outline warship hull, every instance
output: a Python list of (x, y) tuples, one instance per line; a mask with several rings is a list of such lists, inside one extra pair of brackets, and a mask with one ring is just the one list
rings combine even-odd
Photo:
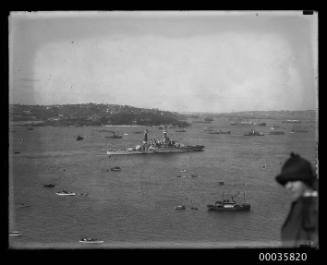
[(203, 151), (204, 147), (205, 146), (197, 145), (195, 146), (188, 146), (177, 148), (169, 147), (165, 148), (161, 148), (149, 150), (141, 151), (134, 150), (126, 151), (115, 151), (107, 152), (107, 155), (138, 155), (157, 154), (164, 154), (179, 153), (194, 152), (198, 152)]

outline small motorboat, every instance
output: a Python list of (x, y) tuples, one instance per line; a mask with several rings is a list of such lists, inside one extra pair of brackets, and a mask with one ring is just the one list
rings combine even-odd
[(177, 206), (176, 205), (175, 210), (185, 210), (186, 209), (185, 205), (178, 205), (180, 206)]
[(79, 240), (80, 243), (91, 243), (95, 244), (104, 243), (104, 242), (103, 240), (99, 240), (95, 238), (88, 238), (86, 237)]
[(63, 190), (64, 191), (56, 192), (57, 195), (62, 196), (74, 196), (77, 194), (73, 192), (70, 192)]
[(121, 171), (121, 168), (118, 166), (114, 166), (116, 167), (111, 168), (111, 171), (117, 171), (115, 172), (120, 171)]
[(80, 141), (84, 139), (82, 136), (78, 135), (76, 138), (77, 141)]

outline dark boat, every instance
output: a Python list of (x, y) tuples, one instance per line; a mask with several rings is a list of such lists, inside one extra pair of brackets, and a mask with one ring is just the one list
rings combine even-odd
[(220, 131), (220, 134), (231, 134), (231, 131)]
[(105, 136), (105, 138), (106, 138), (109, 139), (107, 138), (117, 139), (121, 139), (122, 137), (123, 136), (119, 135), (114, 134), (110, 136)]
[(79, 141), (85, 139), (83, 137), (79, 135), (80, 136), (77, 136), (76, 140)]
[(52, 188), (56, 186), (53, 184), (44, 184), (46, 185), (42, 185), (47, 188)]
[(283, 135), (286, 133), (283, 131), (272, 131), (268, 134), (273, 135)]
[(111, 171), (121, 171), (121, 168), (118, 166), (114, 166), (116, 167), (111, 168)]
[[(231, 199), (224, 199), (224, 195), (223, 198), (221, 201), (216, 201), (215, 204), (212, 205), (212, 204), (207, 205), (208, 211), (228, 212), (241, 211), (249, 211), (251, 207), (251, 206), (249, 203), (245, 202), (245, 192), (244, 195), (244, 202), (236, 202), (234, 199), (235, 196), (231, 196)], [(236, 197), (238, 195), (237, 193)]]
[(206, 131), (209, 133), (207, 134), (231, 134), (231, 131), (227, 131), (217, 130), (218, 131), (211, 130)]
[(259, 126), (266, 126), (266, 123), (264, 122), (256, 124)]

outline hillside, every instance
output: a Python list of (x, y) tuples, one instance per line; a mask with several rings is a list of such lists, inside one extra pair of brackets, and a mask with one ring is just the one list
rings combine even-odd
[(156, 125), (172, 125), (181, 127), (185, 127), (189, 125), (187, 122), (183, 121), (183, 116), (177, 113), (152, 109), (138, 108), (126, 105), (98, 104), (89, 103), (87, 104), (77, 104), (55, 105), (46, 106), (42, 105), (26, 105), (14, 104), (9, 106), (10, 120), (16, 122), (27, 122), (34, 123), (40, 126), (44, 125), (59, 126), (65, 126), (72, 125), (76, 126), (95, 125), (95, 126), (111, 124), (116, 125), (128, 124), (129, 125), (145, 125), (149, 126)]

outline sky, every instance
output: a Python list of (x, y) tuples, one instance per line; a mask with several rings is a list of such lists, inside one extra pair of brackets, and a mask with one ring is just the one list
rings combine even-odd
[(297, 110), (318, 109), (318, 104), (317, 15), (303, 15), (301, 11), (163, 11), (57, 12), (46, 12), (12, 12), (9, 17), (9, 71), (10, 77), (9, 102), (17, 104), (37, 104), (42, 105), (88, 103), (118, 104), (180, 112), (216, 112), (283, 110)]

